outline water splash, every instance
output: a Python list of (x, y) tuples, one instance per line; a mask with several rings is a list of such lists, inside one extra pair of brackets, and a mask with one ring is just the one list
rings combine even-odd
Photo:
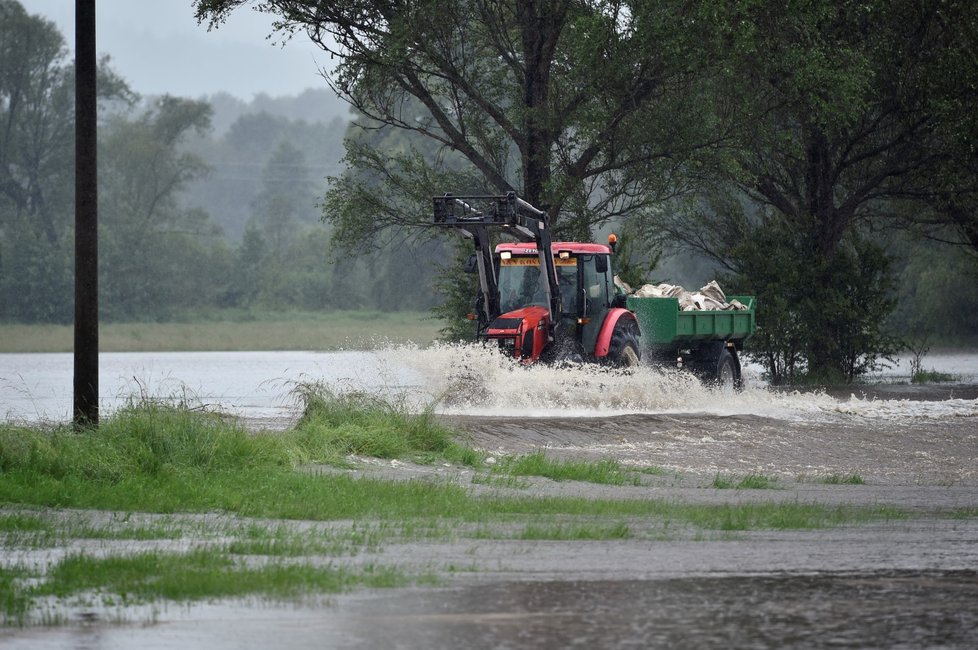
[(747, 373), (745, 390), (737, 392), (707, 386), (689, 373), (643, 366), (634, 370), (620, 371), (593, 364), (550, 366), (542, 364), (523, 366), (502, 355), (498, 349), (477, 344), (436, 344), (425, 349), (409, 346), (391, 347), (379, 354), (417, 374), (423, 399), (437, 401), (441, 413), (483, 416), (561, 417), (599, 417), (628, 414), (664, 414), (749, 415), (786, 420), (803, 420), (847, 418), (903, 418), (978, 417), (978, 400), (950, 400), (939, 402), (891, 400), (838, 399), (821, 392), (779, 392), (771, 390), (759, 377)]

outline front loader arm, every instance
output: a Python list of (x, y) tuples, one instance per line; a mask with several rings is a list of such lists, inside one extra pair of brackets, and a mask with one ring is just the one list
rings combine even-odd
[[(522, 242), (533, 242), (539, 255), (540, 267), (545, 274), (546, 281), (544, 285), (550, 312), (550, 320), (552, 327), (560, 322), (562, 311), (561, 294), (559, 290), (557, 272), (553, 257), (552, 242), (546, 214), (511, 192), (501, 196), (479, 196), (457, 197), (450, 194), (433, 198), (434, 225), (458, 228), (463, 235), (474, 240), (483, 299), (484, 314), (489, 323), (499, 315), (500, 306), (495, 263), (489, 239), (489, 228), (497, 227)], [(481, 210), (473, 207), (473, 203), (485, 206)]]

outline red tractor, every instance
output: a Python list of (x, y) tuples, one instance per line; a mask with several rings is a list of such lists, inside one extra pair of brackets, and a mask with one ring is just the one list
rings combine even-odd
[[(616, 293), (611, 264), (613, 245), (552, 241), (546, 214), (511, 193), (502, 196), (458, 197), (449, 194), (434, 198), (434, 224), (456, 228), (465, 236), (473, 240), (475, 251), (465, 269), (479, 274), (479, 293), (476, 304), (477, 335), (479, 339), (496, 341), (505, 352), (527, 364), (536, 361), (597, 361), (619, 366), (634, 366), (641, 360), (640, 331), (635, 314), (625, 307), (625, 297)], [(517, 239), (517, 243), (502, 243), (492, 248), (489, 235), (490, 229), (499, 229)]]

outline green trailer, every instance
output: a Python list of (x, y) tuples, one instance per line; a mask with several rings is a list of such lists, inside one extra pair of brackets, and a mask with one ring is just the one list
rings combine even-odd
[(686, 367), (705, 378), (736, 386), (742, 383), (739, 353), (745, 340), (753, 334), (756, 328), (755, 313), (755, 296), (729, 296), (728, 300), (736, 300), (746, 306), (747, 310), (705, 310), (681, 311), (676, 297), (651, 297), (645, 298), (629, 296), (626, 300), (626, 307), (636, 316), (639, 326), (644, 357), (658, 364)]

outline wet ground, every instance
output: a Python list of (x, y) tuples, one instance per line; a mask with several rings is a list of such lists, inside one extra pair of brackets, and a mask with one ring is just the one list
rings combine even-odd
[[(462, 537), (395, 544), (341, 561), (387, 563), (440, 576), (438, 586), (360, 592), (302, 604), (223, 602), (185, 608), (171, 605), (151, 614), (152, 624), (105, 624), (105, 617), (48, 629), (0, 630), (0, 646), (15, 648), (228, 648), (313, 647), (360, 648), (719, 647), (972, 648), (978, 635), (978, 386), (974, 383), (921, 387), (895, 383), (839, 389), (774, 391), (754, 384), (741, 394), (725, 394), (660, 373), (567, 375), (544, 369), (520, 372), (479, 357), (458, 365), (477, 382), (453, 383), (454, 351), (413, 370), (429, 395), (439, 396), (441, 416), (464, 431), (468, 442), (495, 455), (538, 451), (560, 458), (613, 458), (627, 468), (658, 468), (638, 486), (609, 486), (528, 478), (523, 488), (475, 485), (467, 468), (364, 461), (355, 474), (453, 482), (475, 491), (500, 491), (520, 495), (659, 500), (674, 503), (735, 504), (761, 502), (897, 507), (914, 517), (823, 530), (724, 532), (659, 531), (655, 522), (628, 519), (631, 539), (591, 541), (532, 541)], [(742, 477), (752, 473), (772, 478), (774, 489), (743, 490), (711, 488), (716, 476)], [(284, 429), (296, 413), (283, 411), (253, 413), (246, 421), (256, 428)], [(866, 481), (861, 485), (825, 484), (826, 477), (854, 475)]]
[(5, 647), (60, 648), (426, 648), (677, 648), (700, 647), (770, 648), (973, 648), (978, 618), (978, 577), (974, 571), (884, 571), (823, 574), (697, 577), (687, 579), (519, 581), (355, 595), (318, 607), (240, 609), (215, 607), (193, 622), (139, 627), (78, 626), (49, 631), (34, 631), (9, 640)]
[(788, 420), (746, 415), (719, 416), (690, 414), (634, 415), (586, 418), (457, 417), (453, 421), (470, 433), (473, 445), (501, 454), (528, 453), (541, 448), (554, 457), (614, 458), (627, 467), (655, 467), (681, 474), (686, 485), (711, 481), (717, 473), (742, 475), (754, 473), (791, 483), (835, 475), (857, 474), (868, 483), (888, 485), (957, 485), (978, 483), (978, 417), (950, 417), (943, 419), (896, 417), (892, 418), (834, 417), (821, 420)]

